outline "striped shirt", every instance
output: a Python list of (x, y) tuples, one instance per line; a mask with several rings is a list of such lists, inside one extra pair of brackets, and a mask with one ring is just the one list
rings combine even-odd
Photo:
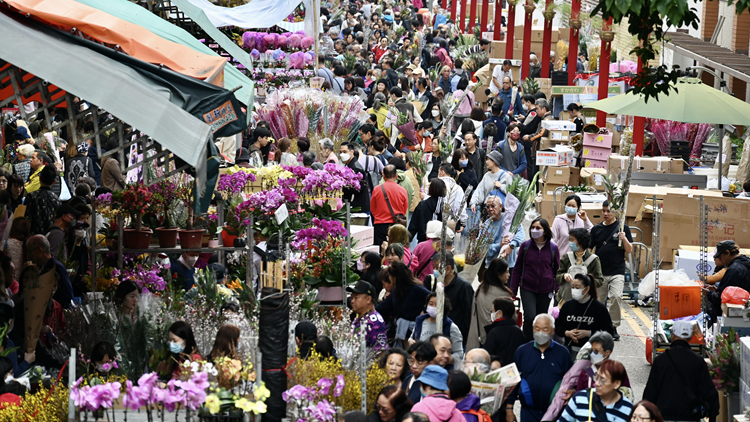
[[(589, 400), (591, 389), (585, 389), (577, 392), (571, 399), (559, 418), (558, 422), (583, 422), (587, 421), (606, 422), (598, 420), (592, 409), (592, 415), (589, 414)], [(607, 422), (628, 422), (633, 406), (631, 402), (620, 393), (620, 399), (611, 405), (605, 406)], [(593, 401), (601, 403), (601, 400), (594, 390), (593, 397)]]

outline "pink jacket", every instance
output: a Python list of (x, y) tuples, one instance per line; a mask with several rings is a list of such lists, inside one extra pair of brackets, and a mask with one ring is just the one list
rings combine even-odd
[(421, 412), (426, 414), (429, 418), (431, 422), (465, 422), (465, 419), (461, 411), (456, 408), (456, 403), (444, 394), (436, 394), (424, 398), (412, 407), (412, 412)]
[(553, 241), (558, 248), (561, 257), (565, 254), (570, 251), (569, 244), (569, 231), (574, 228), (584, 228), (590, 232), (593, 226), (593, 225), (588, 218), (584, 221), (580, 216), (576, 215), (575, 222), (569, 219), (566, 214), (556, 215), (551, 227)]

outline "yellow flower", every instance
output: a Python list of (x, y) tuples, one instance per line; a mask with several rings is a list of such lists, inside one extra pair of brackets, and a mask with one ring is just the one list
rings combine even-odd
[(267, 409), (267, 407), (265, 403), (258, 401), (259, 402), (255, 402), (253, 408), (252, 407), (252, 412), (257, 415), (258, 414), (266, 413)]
[(220, 401), (219, 399), (216, 395), (212, 394), (206, 397), (205, 406), (211, 414), (215, 414), (219, 412), (220, 408)]
[(260, 383), (262, 384), (258, 388), (258, 386), (254, 387), (254, 393), (256, 400), (263, 401), (270, 397), (270, 391), (265, 387), (265, 383)]
[(251, 402), (244, 397), (239, 399), (234, 403), (235, 407), (246, 412), (252, 412), (254, 407), (253, 402)]

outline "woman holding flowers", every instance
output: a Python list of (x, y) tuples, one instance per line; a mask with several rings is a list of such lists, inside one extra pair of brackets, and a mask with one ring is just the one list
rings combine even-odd
[(170, 326), (168, 334), (168, 340), (169, 358), (172, 364), (172, 379), (180, 379), (182, 368), (182, 364), (186, 361), (196, 361), (201, 359), (191, 326), (187, 323), (183, 321), (177, 321)]

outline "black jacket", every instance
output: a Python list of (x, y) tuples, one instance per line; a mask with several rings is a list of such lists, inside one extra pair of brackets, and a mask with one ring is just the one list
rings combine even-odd
[(403, 382), (402, 381), (401, 389), (407, 393), (407, 397), (415, 404), (421, 401), (421, 383), (417, 381), (413, 383), (411, 388), (407, 390), (409, 383), (414, 376), (413, 374), (409, 374)]
[(744, 255), (740, 255), (734, 259), (727, 268), (719, 287), (716, 292), (711, 292), (709, 299), (721, 315), (721, 296), (725, 288), (732, 286), (739, 287), (747, 291), (750, 291), (750, 258)]
[(440, 212), (437, 212), (437, 209), (439, 198), (435, 197), (427, 197), (419, 203), (412, 214), (412, 217), (408, 227), (409, 232), (412, 237), (417, 236), (418, 242), (422, 242), (426, 240), (426, 227), (428, 222), (433, 220), (433, 215), (436, 215), (438, 220), (442, 221)]
[(349, 200), (352, 208), (360, 207), (359, 212), (366, 213), (370, 211), (370, 201), (369, 188), (365, 179), (365, 173), (363, 168), (358, 162), (358, 157), (354, 155), (346, 166), (354, 172), (358, 174), (362, 174), (363, 177), (360, 181), (360, 189), (358, 192), (356, 189), (348, 188), (343, 189), (343, 200)]
[[(655, 404), (661, 412), (665, 420), (678, 421), (697, 421), (698, 417), (692, 416), (691, 407), (686, 397), (686, 389), (689, 388), (697, 398), (701, 398), (708, 406), (709, 421), (713, 422), (719, 412), (719, 397), (704, 359), (689, 348), (688, 342), (676, 339), (666, 353), (656, 357), (654, 361), (643, 394), (643, 400), (647, 400)], [(675, 367), (667, 353), (671, 354), (672, 358), (680, 368)], [(684, 384), (677, 371), (681, 371)]]
[(446, 299), (449, 299), (452, 309), (447, 315), (457, 326), (461, 330), (464, 346), (466, 343), (468, 334), (470, 329), (472, 309), (474, 296), (474, 291), (470, 283), (457, 275), (444, 289)]
[(517, 348), (527, 342), (524, 332), (516, 325), (516, 320), (509, 318), (495, 321), (489, 325), (485, 326), (486, 340), (482, 346), (491, 356), (492, 360), (498, 360), (504, 366), (514, 362), (514, 358)]
[(397, 293), (395, 289), (388, 296), (384, 301), (377, 305), (376, 309), (381, 315), (387, 323), (392, 320), (394, 321), (400, 318), (410, 321), (414, 321), (421, 313), (424, 308), (425, 301), (430, 292), (424, 286), (416, 284), (410, 287), (403, 299), (396, 297)]
[(597, 300), (590, 297), (586, 303), (580, 303), (575, 300), (570, 300), (564, 303), (560, 310), (555, 329), (558, 336), (564, 339), (564, 344), (569, 348), (574, 346), (581, 347), (588, 341), (588, 338), (583, 338), (576, 343), (570, 338), (565, 336), (565, 331), (577, 329), (584, 330), (590, 330), (592, 334), (599, 331), (606, 331), (614, 336), (614, 330), (610, 316), (606, 306)]
[(472, 168), (467, 168), (460, 172), (456, 181), (459, 185), (465, 192), (467, 190), (468, 186), (472, 186), (474, 190), (477, 188), (479, 181), (476, 171)]

